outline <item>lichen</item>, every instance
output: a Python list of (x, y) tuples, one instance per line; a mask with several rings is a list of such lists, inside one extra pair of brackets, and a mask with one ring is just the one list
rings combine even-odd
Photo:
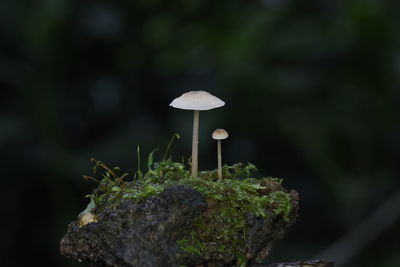
[[(175, 162), (170, 159), (166, 159), (156, 163), (149, 164), (147, 173), (135, 176), (135, 180), (127, 181), (126, 176), (122, 177), (117, 175), (115, 169), (110, 169), (101, 162), (94, 160), (96, 167), (101, 166), (105, 171), (98, 187), (90, 196), (95, 203), (95, 208), (92, 212), (99, 215), (107, 208), (112, 207), (116, 208), (122, 201), (127, 200), (139, 203), (151, 196), (159, 194), (167, 187), (178, 184), (189, 185), (202, 194), (207, 201), (208, 206), (206, 212), (194, 220), (193, 229), (189, 234), (178, 238), (177, 243), (181, 249), (188, 253), (212, 257), (223, 254), (225, 259), (230, 257), (236, 262), (237, 266), (245, 266), (247, 261), (246, 256), (248, 249), (245, 239), (250, 230), (248, 220), (253, 217), (261, 219), (267, 222), (275, 218), (280, 218), (284, 221), (288, 221), (291, 208), (289, 194), (281, 187), (282, 179), (268, 177), (256, 179), (252, 178), (252, 174), (256, 169), (255, 165), (239, 163), (231, 166), (225, 165), (223, 169), (223, 180), (219, 182), (216, 170), (199, 172), (199, 178), (193, 178), (183, 163)], [(97, 179), (87, 176), (85, 178)]]

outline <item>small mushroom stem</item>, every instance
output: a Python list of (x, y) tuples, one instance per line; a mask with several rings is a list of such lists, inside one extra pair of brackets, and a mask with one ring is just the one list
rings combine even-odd
[(193, 132), (192, 151), (192, 176), (196, 178), (197, 176), (198, 178), (198, 146), (199, 140), (198, 136), (199, 132), (199, 113), (201, 113), (197, 110), (194, 110)]
[(221, 144), (221, 140), (217, 140), (217, 148), (218, 152), (217, 150), (218, 156), (218, 177), (221, 182), (222, 180), (222, 161)]

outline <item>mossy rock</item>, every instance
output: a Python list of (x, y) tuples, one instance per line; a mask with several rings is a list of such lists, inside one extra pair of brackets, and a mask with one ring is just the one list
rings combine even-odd
[[(199, 172), (199, 178), (192, 178), (183, 164), (167, 160), (149, 166), (149, 171), (144, 175), (139, 173), (134, 181), (128, 182), (118, 178), (109, 168), (91, 196), (91, 203), (75, 222), (70, 223), (66, 234), (61, 241), (61, 254), (95, 266), (205, 266), (244, 266), (259, 262), (268, 256), (275, 241), (282, 238), (289, 226), (294, 223), (298, 209), (298, 195), (296, 191), (287, 192), (281, 185), (282, 180), (274, 178), (249, 178), (255, 169), (254, 165), (237, 164), (232, 166), (223, 166), (224, 180), (218, 181), (216, 171)], [(94, 219), (82, 223), (82, 216), (88, 214)]]

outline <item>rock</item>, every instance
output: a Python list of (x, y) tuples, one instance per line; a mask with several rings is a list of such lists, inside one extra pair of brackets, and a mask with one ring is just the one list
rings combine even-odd
[[(213, 216), (212, 208), (212, 201), (206, 200), (201, 193), (186, 185), (174, 185), (165, 188), (163, 192), (157, 195), (148, 197), (142, 203), (136, 203), (130, 200), (125, 200), (116, 207), (109, 207), (96, 216), (97, 221), (79, 226), (79, 219), (69, 225), (67, 232), (60, 242), (60, 251), (62, 255), (87, 263), (91, 266), (129, 267), (134, 266), (148, 267), (163, 266), (231, 266), (237, 263), (235, 255), (228, 255), (215, 253), (203, 255), (189, 252), (181, 248), (177, 241), (190, 234), (194, 230), (193, 222), (201, 215)], [(280, 217), (274, 215), (272, 211), (268, 218), (260, 218), (248, 213), (246, 221), (249, 227), (249, 234), (246, 240), (246, 244), (248, 248), (247, 259), (251, 262), (259, 262), (268, 255), (275, 241), (282, 238), (288, 227), (293, 224), (297, 215), (298, 205), (298, 194), (294, 190), (289, 193), (291, 204), (291, 211), (289, 215), (289, 220), (284, 220)]]
[(252, 267), (334, 267), (334, 263), (330, 261), (315, 260), (313, 261), (301, 261), (289, 262), (275, 263), (264, 265), (256, 265)]

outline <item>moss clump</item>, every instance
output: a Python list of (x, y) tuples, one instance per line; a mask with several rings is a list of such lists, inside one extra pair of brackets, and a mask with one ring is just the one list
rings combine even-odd
[(97, 166), (103, 167), (106, 171), (96, 190), (90, 196), (96, 204), (93, 213), (99, 214), (109, 207), (115, 207), (124, 200), (128, 199), (138, 203), (150, 196), (159, 194), (168, 186), (179, 184), (188, 185), (201, 192), (207, 201), (208, 206), (207, 211), (196, 219), (193, 226), (193, 231), (186, 235), (178, 238), (177, 243), (185, 252), (214, 258), (218, 255), (235, 259), (238, 265), (242, 266), (246, 265), (246, 254), (248, 250), (246, 242), (250, 230), (248, 220), (252, 218), (262, 219), (267, 222), (274, 218), (280, 217), (283, 221), (287, 221), (291, 208), (289, 195), (281, 185), (282, 179), (268, 177), (257, 179), (251, 177), (252, 172), (256, 171), (256, 167), (251, 164), (245, 165), (241, 163), (223, 167), (223, 181), (218, 181), (217, 170), (200, 172), (198, 178), (193, 178), (182, 163), (174, 162), (170, 159), (148, 165), (149, 169), (145, 174), (136, 175), (137, 179), (129, 182), (120, 177), (99, 161), (95, 161)]

